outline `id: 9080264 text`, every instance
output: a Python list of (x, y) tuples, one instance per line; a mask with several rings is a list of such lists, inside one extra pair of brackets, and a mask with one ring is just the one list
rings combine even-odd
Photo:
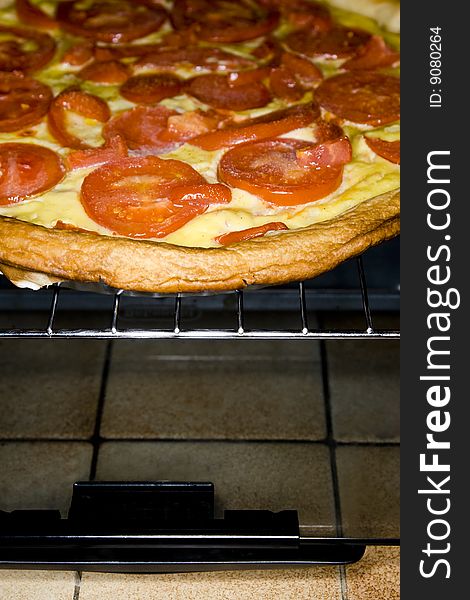
[(440, 33), (442, 28), (437, 26), (435, 27), (430, 27), (430, 34), (429, 38), (430, 42), (429, 49), (429, 82), (431, 86), (431, 92), (429, 96), (429, 106), (432, 108), (441, 108), (442, 104), (442, 37)]

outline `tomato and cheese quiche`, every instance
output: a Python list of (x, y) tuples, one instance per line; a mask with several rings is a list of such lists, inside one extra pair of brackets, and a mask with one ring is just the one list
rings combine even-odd
[(399, 5), (392, 0), (333, 0), (335, 5), (305, 0), (13, 0), (0, 2), (0, 270), (17, 285), (35, 288), (58, 281), (101, 282), (116, 288), (152, 292), (190, 292), (237, 289), (250, 284), (273, 284), (313, 277), (399, 232)]

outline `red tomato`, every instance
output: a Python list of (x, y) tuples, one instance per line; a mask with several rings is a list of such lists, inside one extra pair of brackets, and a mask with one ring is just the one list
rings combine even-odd
[[(0, 25), (0, 35), (2, 39), (0, 42), (0, 71), (8, 71), (21, 70), (29, 73), (37, 70), (44, 66), (51, 60), (54, 55), (56, 46), (54, 40), (49, 34), (23, 28)], [(8, 39), (10, 35), (12, 39)]]
[(67, 129), (66, 118), (68, 111), (74, 112), (84, 117), (96, 120), (104, 123), (110, 118), (111, 114), (108, 106), (105, 101), (91, 94), (73, 89), (62, 91), (52, 102), (49, 110), (48, 119), (48, 125), (50, 133), (64, 146), (76, 149), (84, 149), (91, 148), (91, 146), (71, 133)]
[(292, 73), (286, 68), (281, 66), (277, 68), (272, 68), (269, 81), (271, 90), (275, 96), (289, 102), (296, 102), (302, 99), (305, 92), (303, 87)]
[(94, 221), (118, 234), (134, 238), (161, 238), (178, 229), (198, 215), (206, 211), (211, 203), (221, 201), (221, 184), (207, 184), (203, 177), (187, 164), (174, 160), (163, 160), (153, 155), (141, 158), (130, 158), (98, 168), (85, 178), (81, 190), (81, 201), (87, 213)]
[(288, 228), (283, 222), (271, 222), (258, 227), (254, 227), (239, 231), (232, 232), (216, 237), (215, 240), (222, 245), (229, 245), (263, 236), (270, 231), (275, 231), (288, 230)]
[(294, 75), (298, 82), (305, 88), (310, 88), (315, 84), (319, 82), (324, 78), (319, 68), (314, 65), (311, 61), (288, 52), (283, 52), (281, 59), (281, 65)]
[(277, 27), (279, 20), (279, 15), (277, 11), (267, 11), (249, 0), (238, 0), (238, 2), (228, 2), (224, 0), (175, 0), (171, 14), (172, 22), (176, 29), (193, 28), (197, 33), (198, 38), (207, 41), (221, 43), (230, 43), (244, 41), (265, 35)]
[(106, 164), (117, 161), (128, 156), (128, 150), (126, 144), (122, 137), (118, 135), (115, 135), (107, 140), (103, 146), (99, 148), (94, 148), (72, 151), (65, 159), (66, 165), (69, 170), (73, 170)]
[(377, 138), (371, 138), (366, 136), (365, 140), (367, 144), (371, 149), (374, 152), (381, 157), (395, 164), (400, 164), (400, 141), (393, 141), (391, 142)]
[(343, 27), (337, 27), (319, 35), (316, 31), (307, 30), (297, 31), (290, 34), (286, 37), (285, 42), (288, 48), (304, 56), (311, 58), (321, 57), (330, 59), (347, 58), (354, 56), (358, 48), (367, 43), (370, 38), (370, 34), (364, 31), (356, 29), (350, 29)]
[(116, 134), (122, 135), (129, 149), (145, 153), (146, 152), (157, 154), (168, 152), (176, 146), (174, 141), (167, 140), (161, 138), (162, 132), (166, 130), (167, 126), (168, 118), (179, 113), (162, 106), (148, 107), (140, 106), (133, 109), (125, 111), (115, 116), (104, 126), (103, 133), (106, 140)]
[(271, 67), (260, 67), (256, 68), (242, 71), (233, 72), (228, 75), (228, 81), (230, 86), (235, 87), (252, 83), (256, 82), (260, 82), (264, 80), (269, 78), (271, 71)]
[(296, 152), (305, 147), (307, 143), (300, 140), (284, 138), (266, 140), (258, 142), (236, 146), (224, 154), (219, 164), (218, 175), (221, 181), (233, 187), (237, 187), (260, 197), (268, 202), (281, 206), (288, 206), (308, 203), (323, 198), (337, 189), (341, 183), (343, 171), (342, 167), (323, 168), (299, 165)]
[(58, 27), (57, 21), (42, 11), (39, 7), (34, 5), (28, 0), (15, 0), (15, 6), (18, 17), (21, 21), (27, 25), (47, 29), (54, 29)]
[(367, 124), (376, 126), (393, 122), (399, 120), (400, 108), (400, 82), (398, 78), (371, 71), (353, 71), (328, 78), (322, 82), (315, 92), (315, 98), (322, 107), (336, 116), (356, 123)]
[(166, 129), (159, 136), (162, 140), (166, 139), (178, 143), (182, 143), (201, 135), (216, 129), (224, 121), (224, 117), (211, 110), (205, 112), (201, 110), (197, 110), (180, 114), (176, 114), (168, 117)]
[(179, 94), (182, 90), (183, 82), (180, 78), (174, 75), (166, 74), (149, 74), (147, 75), (137, 75), (130, 78), (120, 87), (120, 92), (123, 97), (135, 103), (152, 104), (158, 102), (164, 98), (173, 97)]
[(201, 101), (215, 108), (236, 111), (241, 111), (253, 108), (263, 107), (270, 101), (271, 95), (265, 86), (260, 81), (235, 86), (231, 85), (227, 76), (211, 74), (198, 76), (192, 79), (186, 87), (186, 92)]
[(9, 205), (18, 203), (30, 197), (48, 190), (55, 186), (63, 177), (65, 170), (59, 156), (54, 152), (46, 147), (34, 144), (18, 143), (2, 143), (0, 147), (0, 205)]
[(61, 1), (57, 8), (56, 17), (62, 29), (74, 35), (90, 38), (99, 41), (117, 43), (130, 41), (147, 35), (158, 30), (166, 19), (166, 11), (160, 6), (146, 4), (142, 2), (133, 2), (129, 0), (91, 0), (84, 5), (80, 0)]
[(38, 123), (47, 113), (52, 97), (52, 93), (49, 87), (35, 80), (25, 76), (18, 72), (12, 73), (0, 73), (0, 132), (8, 132), (17, 131)]
[(296, 153), (297, 159), (301, 166), (324, 167), (328, 168), (341, 166), (348, 163), (352, 160), (352, 150), (350, 142), (346, 136), (336, 139), (320, 143), (309, 144), (302, 148), (298, 149)]
[(129, 67), (118, 61), (114, 60), (109, 60), (111, 61), (94, 62), (82, 69), (78, 74), (81, 79), (97, 83), (108, 84), (122, 84), (129, 79), (131, 72)]
[(388, 47), (382, 37), (373, 35), (367, 43), (359, 47), (355, 55), (343, 64), (342, 68), (348, 70), (369, 69), (387, 67), (399, 62), (400, 58), (400, 54)]
[(94, 52), (94, 44), (91, 42), (84, 42), (73, 45), (63, 54), (61, 61), (65, 63), (69, 64), (73, 66), (81, 66), (93, 58)]
[(253, 66), (253, 61), (230, 53), (218, 48), (199, 47), (195, 46), (188, 46), (190, 47), (169, 49), (165, 47), (144, 55), (134, 65), (135, 68), (149, 68), (169, 71), (173, 71), (182, 67), (188, 67), (198, 69), (205, 69), (213, 71), (231, 71), (247, 67)]
[(191, 141), (192, 144), (209, 151), (216, 150), (221, 148), (278, 136), (288, 132), (308, 125), (320, 117), (320, 109), (315, 103), (308, 103), (269, 113), (260, 117), (245, 120), (236, 125), (230, 125), (226, 128), (215, 131), (199, 136)]

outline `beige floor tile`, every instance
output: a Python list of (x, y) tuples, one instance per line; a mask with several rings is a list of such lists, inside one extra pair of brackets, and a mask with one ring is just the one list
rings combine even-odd
[(274, 571), (243, 571), (156, 575), (123, 575), (101, 574), (84, 574), (80, 594), (80, 600), (165, 600), (271, 600), (276, 597), (282, 600), (341, 600), (338, 569), (334, 567), (311, 568)]
[(399, 481), (399, 447), (390, 447), (376, 446), (374, 447), (341, 447), (337, 449), (337, 460), (343, 528), (345, 534), (354, 537), (399, 537), (399, 498), (400, 494)]
[(72, 484), (79, 480), (88, 479), (92, 452), (92, 445), (79, 442), (5, 442), (0, 444), (0, 510), (10, 511), (15, 509), (38, 508), (60, 509), (64, 516), (69, 506), (72, 490)]
[(104, 438), (178, 438), (201, 439), (291, 439), (316, 440), (323, 439), (326, 434), (321, 374), (316, 345), (279, 342), (193, 342), (165, 343), (148, 341), (136, 344), (120, 343), (115, 346), (108, 384), (101, 433)]
[(318, 534), (334, 535), (334, 513), (328, 449), (322, 445), (301, 443), (291, 444), (274, 443), (184, 442), (108, 442), (101, 447), (98, 462), (97, 479), (108, 480), (126, 480), (212, 481), (215, 485), (216, 501), (216, 511), (219, 516), (224, 509), (269, 509), (275, 511), (286, 509), (298, 509), (301, 524), (308, 530)]
[[(399, 342), (390, 340), (369, 340), (355, 341), (333, 341), (327, 343), (327, 352), (334, 435), (338, 441), (398, 441), (400, 432), (399, 381)], [(361, 319), (350, 315), (340, 316), (326, 321), (330, 325), (361, 326)], [(397, 317), (378, 316), (374, 321), (376, 327), (398, 327)]]
[(400, 600), (400, 547), (368, 547), (366, 554), (362, 560), (346, 568), (347, 600)]
[(92, 434), (99, 395), (105, 346), (102, 342), (69, 340), (2, 340), (0, 344), (0, 354), (2, 358), (2, 376), (0, 380), (0, 438), (87, 438)]
[(0, 570), (0, 596), (1, 600), (73, 600), (76, 577), (75, 573), (71, 572), (43, 571)]

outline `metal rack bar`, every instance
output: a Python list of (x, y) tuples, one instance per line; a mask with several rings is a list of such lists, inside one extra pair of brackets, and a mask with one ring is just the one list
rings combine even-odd
[[(270, 339), (283, 340), (306, 339), (326, 340), (349, 339), (399, 339), (399, 331), (374, 328), (365, 273), (361, 257), (356, 259), (361, 303), (365, 321), (365, 328), (345, 330), (315, 329), (309, 327), (305, 283), (299, 282), (297, 289), (279, 290), (279, 305), (286, 305), (287, 294), (295, 300), (295, 293), (298, 298), (297, 309), (295, 302), (289, 301), (290, 308), (299, 311), (299, 328), (273, 329), (247, 328), (245, 321), (244, 293), (240, 290), (236, 291), (235, 314), (236, 328), (211, 328), (203, 329), (195, 327), (189, 328), (183, 326), (183, 294), (176, 294), (173, 312), (173, 326), (167, 328), (149, 327), (146, 322), (144, 328), (125, 328), (119, 326), (122, 306), (122, 298), (127, 294), (121, 290), (115, 291), (109, 328), (54, 328), (57, 309), (60, 303), (60, 284), (54, 285), (47, 324), (44, 329), (22, 328), (8, 329), (0, 329), (0, 338), (46, 338), (67, 339), (80, 338), (103, 339), (208, 339), (228, 340), (233, 339)], [(157, 302), (160, 300), (149, 296), (148, 302)], [(275, 307), (271, 301), (270, 307), (265, 307), (265, 311)], [(256, 289), (249, 294), (257, 294)], [(274, 287), (272, 293), (277, 293)]]

